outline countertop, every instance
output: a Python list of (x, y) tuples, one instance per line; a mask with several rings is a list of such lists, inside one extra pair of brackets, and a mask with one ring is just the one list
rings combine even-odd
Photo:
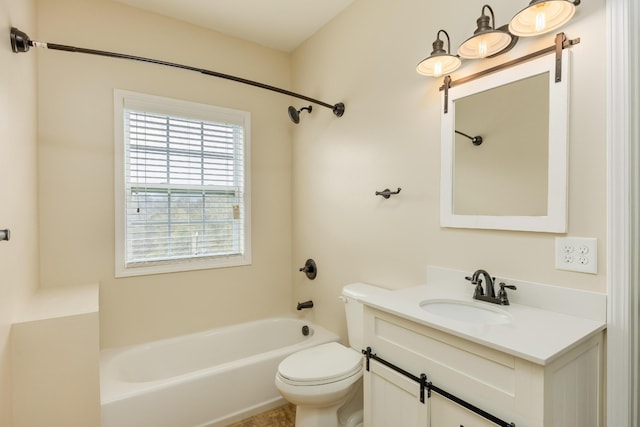
[[(434, 283), (362, 296), (361, 301), (366, 305), (450, 334), (512, 355), (542, 365), (548, 364), (567, 351), (606, 329), (606, 321), (599, 319), (592, 319), (517, 303), (505, 306), (479, 301), (473, 299), (473, 286), (459, 281), (452, 283), (445, 283), (441, 280)], [(420, 303), (429, 300), (443, 300), (460, 300), (467, 304), (472, 304), (502, 310), (510, 315), (511, 322), (503, 324), (484, 324), (455, 320), (427, 312), (421, 308)], [(580, 294), (575, 298), (568, 300), (567, 304), (580, 304)], [(606, 296), (598, 297), (597, 301), (606, 304)]]

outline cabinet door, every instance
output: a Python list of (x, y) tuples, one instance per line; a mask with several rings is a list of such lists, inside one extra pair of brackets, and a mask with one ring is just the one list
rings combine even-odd
[(432, 393), (431, 398), (429, 398), (430, 412), (430, 417), (429, 427), (495, 427), (495, 424), (458, 405), (455, 403), (440, 396), (436, 393)]
[(428, 403), (420, 403), (420, 387), (418, 383), (372, 360), (370, 360), (370, 371), (364, 373), (364, 427), (387, 427), (391, 426), (414, 427), (428, 427)]

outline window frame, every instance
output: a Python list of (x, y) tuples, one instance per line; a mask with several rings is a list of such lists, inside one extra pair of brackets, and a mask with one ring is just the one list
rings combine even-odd
[[(251, 117), (249, 112), (210, 105), (123, 90), (114, 89), (114, 134), (115, 148), (114, 152), (115, 188), (115, 278), (208, 269), (251, 265), (251, 188), (250, 171), (251, 167), (250, 144)], [(190, 257), (174, 260), (139, 262), (127, 266), (126, 255), (126, 229), (127, 225), (126, 210), (126, 190), (127, 186), (125, 160), (126, 147), (125, 126), (125, 109), (134, 109), (146, 112), (210, 122), (219, 122), (237, 124), (243, 126), (243, 147), (244, 151), (243, 172), (244, 189), (243, 200), (244, 251), (239, 254), (204, 257)]]

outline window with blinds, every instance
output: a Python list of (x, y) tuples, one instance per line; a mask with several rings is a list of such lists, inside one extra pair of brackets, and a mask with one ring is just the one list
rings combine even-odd
[(249, 264), (248, 194), (247, 189), (248, 113), (146, 95), (116, 91), (116, 121), (121, 121), (121, 158), (117, 160), (121, 167), (122, 183), (116, 185), (121, 200), (116, 217), (120, 216), (120, 232), (117, 276), (123, 276)]

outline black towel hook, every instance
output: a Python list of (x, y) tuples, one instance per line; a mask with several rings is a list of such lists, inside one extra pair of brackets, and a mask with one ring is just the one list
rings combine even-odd
[(397, 191), (393, 192), (388, 189), (388, 188), (382, 191), (377, 191), (376, 190), (375, 195), (379, 195), (385, 198), (385, 199), (389, 199), (391, 195), (396, 195), (400, 193), (401, 189), (402, 188), (398, 187)]

